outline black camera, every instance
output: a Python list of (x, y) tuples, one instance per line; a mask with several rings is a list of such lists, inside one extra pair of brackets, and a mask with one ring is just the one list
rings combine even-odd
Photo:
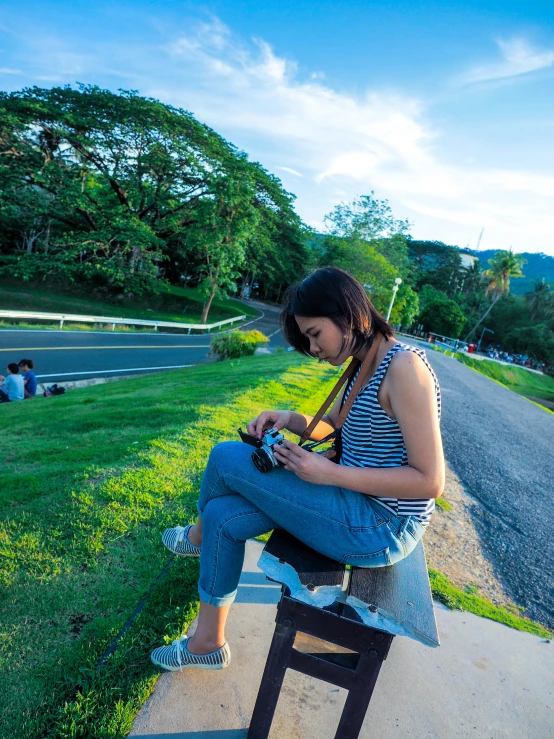
[(247, 443), (252, 446), (257, 447), (251, 456), (253, 461), (259, 471), (264, 473), (282, 465), (275, 457), (273, 451), (273, 446), (277, 444), (281, 444), (285, 437), (279, 431), (272, 429), (266, 432), (260, 440), (245, 433), (240, 429), (237, 430), (243, 442)]

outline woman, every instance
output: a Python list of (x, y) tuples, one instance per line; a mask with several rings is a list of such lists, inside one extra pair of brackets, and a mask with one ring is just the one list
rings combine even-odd
[[(264, 475), (252, 464), (250, 447), (240, 442), (224, 442), (213, 449), (201, 484), (197, 524), (165, 530), (161, 540), (170, 551), (183, 556), (200, 556), (200, 611), (196, 633), (153, 651), (152, 662), (170, 671), (190, 667), (221, 669), (230, 663), (230, 651), (225, 639), (225, 624), (241, 573), (246, 540), (280, 526), (312, 548), (337, 561), (364, 567), (392, 565), (410, 553), (423, 535), (444, 484), (444, 461), (439, 427), (440, 393), (437, 380), (422, 351), (395, 340), (390, 325), (377, 313), (359, 282), (338, 268), (322, 268), (288, 291), (281, 316), (283, 334), (297, 351), (338, 367), (352, 357), (370, 362), (369, 380), (355, 399), (342, 428), (342, 451), (339, 465), (288, 440), (273, 450), (281, 466)], [(248, 433), (259, 438), (271, 428), (303, 435), (312, 417), (286, 410), (263, 412), (248, 424)], [(335, 428), (343, 399), (339, 397), (311, 434), (313, 440), (323, 439)], [(345, 401), (354, 382), (355, 376), (343, 392)]]

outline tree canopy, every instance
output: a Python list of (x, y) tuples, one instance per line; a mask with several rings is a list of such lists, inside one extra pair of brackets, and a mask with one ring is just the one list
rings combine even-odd
[[(386, 313), (396, 278), (401, 278), (390, 321), (407, 329), (413, 324), (456, 337), (462, 328), (474, 330), (486, 321), (495, 342), (514, 352), (525, 347), (537, 359), (554, 364), (554, 290), (550, 279), (553, 259), (542, 255), (526, 255), (530, 269), (523, 279), (524, 258), (508, 250), (476, 254), (481, 262), (462, 267), (462, 249), (441, 242), (412, 239), (408, 221), (396, 218), (387, 202), (372, 192), (335, 206), (325, 218), (326, 233), (316, 234), (304, 225), (294, 209), (294, 198), (273, 175), (188, 112), (139, 95), (136, 91), (112, 92), (93, 86), (35, 88), (0, 94), (0, 273), (20, 280), (43, 279), (74, 283), (102, 293), (154, 294), (169, 284), (195, 284), (203, 297), (202, 321), (207, 321), (214, 297), (243, 292), (247, 286), (257, 286), (260, 297), (278, 302), (284, 289), (318, 266), (336, 265), (352, 273), (364, 286), (379, 312)], [(511, 295), (511, 280), (524, 284), (521, 297)], [(482, 271), (487, 256), (489, 269)]]
[(214, 295), (233, 287), (249, 254), (265, 251), (266, 260), (259, 259), (259, 273), (276, 283), (288, 281), (287, 269), (276, 275), (278, 268), (287, 264), (287, 252), (293, 261), (307, 257), (303, 224), (293, 209), (294, 197), (282, 188), (280, 181), (187, 112), (125, 90), (117, 94), (91, 86), (44, 89), (34, 88), (0, 96), (0, 250), (15, 257), (8, 266), (10, 274), (26, 279), (36, 275), (53, 275), (71, 281), (83, 280), (131, 292), (156, 291), (162, 275), (177, 280), (182, 271), (195, 274), (206, 296), (205, 314)]

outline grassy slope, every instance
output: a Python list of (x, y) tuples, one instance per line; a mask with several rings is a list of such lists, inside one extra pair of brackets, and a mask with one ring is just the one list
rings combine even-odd
[(464, 353), (457, 353), (456, 356), (461, 362), (484, 375), (499, 382), (520, 394), (527, 395), (554, 401), (554, 378), (532, 372), (520, 367), (504, 365), (497, 362), (486, 360), (477, 360)]
[[(115, 653), (99, 671), (94, 666), (169, 557), (158, 541), (164, 526), (192, 519), (201, 473), (211, 446), (221, 440), (235, 437), (235, 430), (263, 407), (301, 407), (315, 411), (335, 378), (335, 371), (289, 354), (207, 365), (160, 375), (109, 384), (0, 409), (0, 517), (0, 665), (4, 675), (0, 707), (4, 738), (47, 737), (119, 737), (127, 734), (136, 711), (151, 692), (158, 672), (149, 662), (150, 648), (181, 633), (195, 613), (197, 561), (176, 561)], [(499, 608), (482, 614), (536, 634), (548, 632)], [(435, 592), (453, 598), (448, 582), (434, 583)], [(467, 600), (460, 604), (472, 611), (474, 604)]]
[[(202, 297), (196, 289), (171, 286), (164, 292), (156, 296), (109, 302), (93, 297), (83, 297), (82, 289), (45, 288), (42, 284), (24, 284), (3, 278), (0, 282), (0, 309), (29, 310), (40, 312), (62, 312), (128, 318), (136, 318), (191, 323), (199, 323), (202, 309)], [(212, 304), (208, 321), (215, 322), (238, 315), (257, 315), (256, 310), (236, 300), (215, 298)]]
[(4, 522), (0, 528), (1, 627), (0, 665), (4, 674), (1, 708), (3, 737), (112, 737), (125, 735), (135, 712), (152, 689), (158, 671), (149, 664), (149, 649), (179, 634), (196, 610), (196, 561), (176, 561), (148, 606), (105, 667), (97, 672), (93, 667), (169, 557), (158, 541), (164, 526), (192, 519), (200, 476), (210, 449), (218, 441), (236, 437), (236, 429), (264, 407), (305, 405), (306, 396), (316, 410), (336, 372), (288, 354), (202, 366), (161, 376), (153, 376), (75, 391), (59, 398), (40, 398), (28, 404), (2, 406), (0, 414), (0, 455), (5, 461), (0, 470), (0, 510)]

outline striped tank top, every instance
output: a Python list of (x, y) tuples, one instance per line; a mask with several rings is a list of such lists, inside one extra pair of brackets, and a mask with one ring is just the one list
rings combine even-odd
[[(434, 379), (439, 419), (440, 421), (441, 401), (440, 389), (437, 378), (427, 359), (424, 351), (409, 345), (398, 342), (391, 348), (368, 383), (358, 395), (353, 404), (342, 428), (342, 455), (340, 463), (345, 466), (375, 468), (386, 468), (408, 466), (408, 457), (406, 447), (398, 422), (388, 416), (379, 403), (377, 397), (378, 391), (392, 359), (397, 352), (408, 351), (416, 353), (425, 363)], [(375, 500), (397, 516), (414, 516), (423, 525), (427, 525), (434, 510), (435, 499), (402, 499), (371, 496)], [(355, 374), (345, 392), (346, 399), (358, 373)]]

